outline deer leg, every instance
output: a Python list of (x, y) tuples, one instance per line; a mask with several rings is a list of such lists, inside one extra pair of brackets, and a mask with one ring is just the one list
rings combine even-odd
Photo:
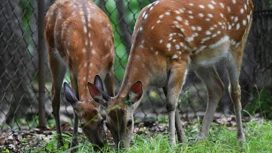
[[(178, 142), (180, 143), (185, 142), (187, 142), (187, 140), (184, 130), (182, 126), (182, 122), (181, 122), (179, 113), (176, 109), (175, 113), (176, 111), (175, 116), (175, 126), (177, 133)], [(164, 87), (163, 90), (166, 97), (167, 95), (167, 87)]]
[[(175, 118), (175, 125), (178, 137), (178, 141), (179, 143), (186, 142), (187, 142), (187, 139), (184, 131), (182, 126), (182, 122), (181, 122), (179, 113), (176, 109)], [(167, 95), (167, 87), (165, 87), (164, 86), (163, 91), (166, 97)]]
[[(72, 148), (78, 145), (78, 141), (77, 137), (78, 131), (78, 117), (76, 113), (75, 112), (74, 110), (74, 120), (73, 133), (72, 142), (70, 146)], [(77, 79), (76, 76), (75, 76), (72, 74), (70, 74), (71, 82), (72, 87), (78, 99), (80, 99), (78, 91)], [(70, 152), (76, 152), (77, 150), (75, 149)]]
[(232, 48), (232, 57), (230, 57), (230, 61), (228, 66), (229, 80), (230, 80), (229, 91), (232, 102), (234, 104), (234, 108), (236, 116), (237, 128), (237, 140), (240, 141), (245, 141), (245, 137), (243, 131), (242, 123), (242, 119), (241, 110), (242, 110), (241, 103), (241, 91), (239, 83), (239, 78), (241, 65), (242, 59), (242, 54), (244, 47), (244, 43), (239, 46), (240, 47), (234, 48), (236, 47)]
[[(72, 142), (70, 147), (72, 148), (78, 145), (78, 141), (77, 137), (78, 131), (78, 117), (76, 113), (75, 112), (74, 110), (74, 122), (73, 133)], [(74, 149), (70, 152), (77, 152), (77, 149)]]
[(172, 68), (170, 72), (169, 77), (167, 88), (167, 101), (166, 108), (168, 112), (169, 128), (170, 137), (169, 139), (170, 143), (174, 144), (176, 143), (175, 134), (175, 125), (176, 110), (178, 99), (183, 83), (185, 80), (187, 66), (187, 62), (182, 62), (173, 68)]
[(50, 68), (52, 76), (52, 101), (53, 115), (55, 119), (55, 123), (57, 134), (58, 147), (63, 146), (62, 135), (61, 137), (60, 119), (59, 115), (60, 103), (60, 95), (62, 84), (64, 77), (66, 69), (65, 65), (61, 62), (59, 56), (58, 58), (55, 52), (58, 50), (49, 47), (49, 56)]
[(204, 139), (208, 137), (209, 130), (212, 120), (213, 120), (215, 111), (216, 111), (217, 105), (222, 95), (224, 88), (224, 86), (215, 68), (213, 67), (206, 68), (202, 67), (196, 71), (198, 76), (200, 77), (205, 84), (207, 88), (208, 92), (208, 99), (206, 111), (203, 120), (200, 132), (197, 139)]
[(181, 123), (180, 115), (178, 111), (179, 110), (176, 110), (175, 117), (175, 125), (177, 133), (178, 142), (180, 143), (184, 143), (188, 142), (186, 136), (186, 135), (182, 126), (182, 121)]

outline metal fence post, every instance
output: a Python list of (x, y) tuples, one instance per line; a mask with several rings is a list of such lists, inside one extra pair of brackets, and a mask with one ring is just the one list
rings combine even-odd
[(38, 3), (38, 56), (39, 62), (38, 60), (38, 65), (39, 71), (38, 69), (39, 85), (39, 123), (38, 127), (40, 128), (44, 128), (46, 127), (45, 112), (45, 48), (43, 32), (44, 26), (43, 20), (44, 18), (44, 0), (39, 0)]

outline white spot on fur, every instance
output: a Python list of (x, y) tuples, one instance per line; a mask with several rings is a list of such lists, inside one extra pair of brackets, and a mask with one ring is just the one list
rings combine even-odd
[(197, 27), (193, 26), (190, 28), (194, 31), (197, 29), (195, 28)]
[(231, 12), (231, 10), (230, 6), (227, 6), (228, 13), (229, 12)]
[(197, 30), (200, 31), (202, 31), (202, 27), (198, 26), (197, 25)]
[(178, 59), (178, 55), (174, 54), (172, 57), (172, 59)]
[(189, 25), (189, 21), (187, 20), (185, 20), (184, 23), (185, 25)]
[(208, 4), (208, 6), (210, 9), (214, 9), (214, 6), (212, 4)]
[(230, 29), (232, 28), (230, 24), (228, 26), (228, 30), (232, 30)]
[(85, 25), (83, 29), (85, 34), (87, 34), (87, 27)]
[(175, 18), (179, 21), (182, 21), (182, 18), (179, 16), (178, 16)]
[(169, 52), (171, 49), (171, 44), (169, 42), (166, 46)]
[(163, 14), (158, 17), (161, 19), (165, 16)]
[(219, 3), (222, 8), (224, 8), (225, 7), (223, 3)]
[(178, 10), (173, 11), (177, 14), (178, 14), (182, 13)]
[(248, 23), (250, 20), (250, 15), (247, 15)]
[(207, 17), (213, 18), (213, 15), (210, 13), (206, 14), (209, 16)]
[(237, 23), (236, 28), (236, 30), (239, 30), (240, 29), (240, 25), (241, 24)]
[(242, 23), (244, 26), (246, 25), (247, 21), (245, 20), (243, 20)]
[(178, 51), (180, 48), (181, 47), (177, 44), (176, 43), (175, 47)]
[(235, 17), (234, 20), (235, 23), (239, 20), (238, 17)]
[(210, 31), (206, 31), (206, 35), (211, 35), (212, 33)]
[(215, 38), (217, 35), (218, 34), (214, 34), (213, 33), (212, 38)]
[(159, 42), (161, 44), (163, 42), (162, 38)]
[(148, 15), (147, 12), (144, 16), (144, 19), (147, 19)]
[(85, 55), (86, 52), (86, 48), (83, 48), (82, 51)]
[(203, 5), (199, 5), (199, 9), (200, 8), (204, 9), (206, 7)]

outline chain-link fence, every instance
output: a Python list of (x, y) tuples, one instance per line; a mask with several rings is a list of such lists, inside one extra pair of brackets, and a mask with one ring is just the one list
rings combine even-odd
[[(51, 96), (50, 92), (51, 88), (51, 76), (47, 62), (46, 51), (38, 38), (39, 38), (42, 24), (38, 24), (44, 19), (38, 18), (45, 14), (47, 9), (54, 2), (49, 0), (44, 0), (44, 6), (45, 11), (39, 14), (38, 3), (41, 1), (25, 0), (17, 1), (1, 0), (0, 7), (0, 133), (4, 130), (20, 130), (24, 128), (30, 129), (38, 125), (39, 101), (43, 101), (45, 108), (46, 119), (52, 119)], [(256, 89), (270, 88), (271, 93), (272, 82), (271, 78), (272, 74), (272, 45), (271, 41), (272, 33), (272, 7), (270, 1), (266, 0), (254, 0), (255, 6), (254, 19), (253, 23), (246, 46), (241, 73), (240, 82), (242, 89), (242, 101), (243, 107), (254, 102), (252, 97)], [(114, 37), (116, 53), (114, 69), (115, 69), (115, 84), (117, 91), (122, 79), (128, 56), (129, 51), (131, 44), (130, 39), (137, 16), (142, 8), (152, 2), (152, 0), (95, 0), (96, 4), (109, 16), (114, 32)], [(180, 97), (179, 108), (182, 114), (189, 116), (203, 115), (206, 107), (206, 103), (207, 95), (205, 87), (192, 71), (187, 80)], [(166, 112), (165, 107), (165, 97), (161, 89), (151, 88), (147, 93), (143, 101), (136, 112), (135, 116), (139, 119), (153, 119)], [(228, 114), (233, 112), (229, 97), (226, 89), (222, 98), (218, 108), (218, 114)], [(72, 113), (72, 109), (62, 97), (61, 120), (66, 121), (71, 121)], [(221, 69), (219, 63), (218, 67), (219, 73), (226, 84), (226, 88), (228, 79), (225, 76), (225, 71)], [(39, 90), (39, 85), (42, 86), (44, 82), (45, 90)], [(38, 65), (44, 62), (40, 60), (46, 60), (45, 65)]]

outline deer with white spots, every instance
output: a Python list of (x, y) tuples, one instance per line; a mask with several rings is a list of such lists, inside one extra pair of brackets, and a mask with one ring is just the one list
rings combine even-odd
[[(197, 0), (193, 1), (185, 0), (161, 0), (153, 3), (143, 9), (140, 14), (137, 20), (132, 39), (132, 46), (130, 52), (128, 63), (126, 67), (125, 74), (119, 93), (114, 97), (110, 98), (106, 120), (109, 128), (114, 138), (116, 144), (119, 144), (124, 147), (128, 147), (133, 133), (133, 113), (139, 104), (142, 96), (150, 85), (163, 88), (166, 97), (169, 122), (170, 143), (175, 144), (175, 124), (179, 119), (176, 112), (177, 102), (188, 71), (195, 71), (205, 84), (208, 92), (208, 103), (202, 126), (197, 139), (203, 139), (208, 137), (209, 129), (218, 103), (221, 97), (223, 90), (223, 84), (216, 71), (214, 63), (220, 60), (225, 60), (224, 67), (228, 70), (229, 80), (230, 80), (229, 91), (235, 109), (237, 125), (237, 140), (245, 141), (242, 124), (241, 115), (241, 104), (240, 100), (241, 92), (238, 80), (242, 61), (242, 57), (244, 48), (250, 28), (252, 20), (253, 5), (251, 0)], [(185, 140), (181, 127), (177, 125), (178, 138), (183, 137), (181, 140)]]
[[(94, 101), (90, 95), (90, 92), (95, 98), (100, 96), (98, 89), (93, 83), (99, 82), (103, 82), (109, 95), (113, 96), (114, 89), (114, 78), (113, 67), (114, 57), (113, 34), (111, 26), (108, 18), (101, 9), (100, 9), (90, 0), (57, 0), (49, 9), (45, 17), (45, 36), (47, 44), (51, 72), (53, 81), (52, 88), (52, 104), (58, 138), (58, 146), (63, 145), (61, 134), (59, 111), (60, 107), (60, 93), (67, 66), (69, 68), (72, 90), (66, 82), (64, 85), (64, 91), (66, 99), (73, 107), (75, 112), (74, 117), (74, 124), (72, 146), (77, 145), (78, 120), (79, 118), (83, 131), (91, 143), (95, 144), (98, 147), (102, 147), (105, 137), (103, 111), (102, 101)], [(102, 81), (95, 77), (97, 74), (101, 76)]]

